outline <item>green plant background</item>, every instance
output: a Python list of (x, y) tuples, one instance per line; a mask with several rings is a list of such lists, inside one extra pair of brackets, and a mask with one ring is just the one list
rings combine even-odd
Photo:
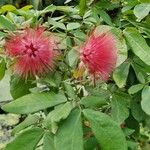
[[(0, 104), (2, 107), (0, 117), (0, 148), (4, 147), (11, 137), (15, 139), (6, 146), (5, 150), (22, 150), (26, 149), (30, 150), (39, 149), (47, 150), (51, 148), (53, 150), (108, 150), (150, 150), (150, 87), (149, 85), (150, 79), (150, 0), (72, 0), (68, 1), (52, 0), (0, 0), (0, 9)], [(23, 29), (27, 26), (33, 27), (41, 23), (47, 30), (53, 32), (57, 39), (62, 56), (58, 60), (58, 65), (55, 71), (40, 79), (35, 81), (25, 81), (16, 76), (12, 76), (8, 68), (10, 61), (4, 54), (4, 50), (3, 46), (6, 37), (13, 31)], [(107, 83), (102, 83), (98, 81), (95, 87), (93, 85), (87, 74), (82, 75), (82, 79), (78, 79), (82, 73), (77, 71), (79, 58), (76, 48), (85, 41), (87, 36), (95, 27), (98, 27), (98, 32), (110, 31), (117, 38), (118, 60), (116, 68)]]

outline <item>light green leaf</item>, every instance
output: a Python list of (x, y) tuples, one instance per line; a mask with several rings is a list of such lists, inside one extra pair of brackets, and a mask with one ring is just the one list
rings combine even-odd
[(147, 44), (145, 40), (135, 28), (129, 27), (127, 28), (123, 31), (125, 36), (128, 43), (135, 55), (137, 55), (142, 61), (148, 65), (150, 65), (150, 48)]
[(69, 116), (61, 125), (59, 129), (54, 138), (55, 149), (58, 150), (83, 150), (83, 134), (82, 127), (81, 116), (81, 112), (77, 109), (73, 111), (72, 112)]
[(150, 86), (145, 86), (145, 87), (142, 92), (142, 98), (141, 105), (143, 110), (146, 114), (150, 115)]
[(100, 107), (107, 104), (107, 101), (105, 97), (99, 96), (86, 96), (88, 97), (83, 97), (80, 102), (80, 104), (84, 105), (86, 107), (95, 108), (96, 107)]
[(117, 68), (115, 70), (113, 73), (113, 78), (119, 88), (123, 88), (126, 84), (126, 81), (128, 76), (130, 64), (131, 63), (125, 62), (122, 64)]
[(31, 5), (27, 5), (23, 7), (22, 6), (21, 10), (27, 11), (32, 8), (34, 7)]
[(129, 88), (128, 91), (129, 94), (134, 94), (141, 90), (142, 88), (143, 90), (144, 85), (142, 84), (136, 84), (138, 85), (134, 85)]
[(0, 29), (5, 29), (13, 31), (15, 30), (15, 28), (14, 24), (11, 23), (5, 16), (1, 15), (0, 16)]
[(0, 8), (3, 10), (3, 13), (7, 12), (8, 10), (8, 12), (16, 10), (16, 7), (12, 5), (8, 4), (9, 5), (4, 5)]
[(44, 9), (40, 11), (40, 14), (42, 14), (50, 12), (54, 12), (56, 10), (56, 6), (52, 5), (47, 6), (45, 9)]
[(66, 30), (66, 28), (64, 24), (60, 22), (57, 22), (53, 19), (49, 17), (48, 19), (48, 23), (52, 25), (57, 28), (59, 28), (65, 30)]
[(119, 126), (127, 117), (128, 119), (129, 114), (128, 103), (125, 98), (120, 95), (114, 94), (113, 95), (113, 96), (111, 104), (112, 109), (111, 107), (111, 113), (113, 120), (115, 120), (118, 124)]
[(28, 130), (27, 130), (18, 135), (11, 143), (7, 144), (6, 148), (4, 149), (7, 150), (35, 150), (36, 146), (42, 137), (44, 132), (43, 133), (43, 129), (39, 128), (33, 128)]
[(69, 23), (67, 25), (67, 30), (73, 30), (79, 28), (80, 28), (81, 24), (73, 22)]
[(56, 10), (61, 11), (67, 13), (79, 14), (77, 13), (79, 12), (78, 9), (74, 8), (71, 6), (56, 6)]
[(68, 52), (67, 59), (68, 57), (68, 62), (70, 67), (75, 67), (77, 63), (79, 58), (79, 55), (77, 51), (78, 50), (72, 49)]
[(44, 134), (43, 143), (43, 149), (41, 150), (55, 150), (54, 143), (54, 135), (51, 133), (47, 132)]
[(5, 101), (8, 101), (12, 99), (12, 97), (10, 93), (10, 86), (9, 82), (10, 80), (10, 76), (8, 72), (6, 72), (4, 77), (0, 82), (0, 89), (4, 89), (2, 90), (0, 90), (0, 102), (3, 101), (1, 102)]
[(47, 108), (52, 107), (56, 105), (60, 104), (66, 101), (66, 97), (62, 94), (45, 93), (37, 93), (33, 94), (29, 94), (19, 98), (14, 101), (11, 102), (7, 104), (2, 106), (2, 109), (5, 111), (18, 114), (27, 114), (39, 111), (40, 110), (46, 109)]
[(133, 11), (135, 15), (138, 19), (139, 21), (146, 17), (149, 13), (150, 11), (150, 3), (142, 3), (140, 4), (139, 4), (135, 6)]
[(28, 118), (24, 118), (26, 119), (18, 125), (16, 126), (15, 127), (12, 131), (12, 134), (15, 134), (28, 127), (37, 123), (38, 123), (38, 122), (40, 118), (38, 115), (34, 114), (35, 115), (30, 115), (26, 117)]
[(95, 136), (97, 139), (98, 143), (99, 143), (102, 150), (127, 150), (127, 145), (125, 137), (123, 133), (118, 124), (114, 121), (107, 115), (98, 111), (91, 110), (89, 109), (85, 109), (84, 111), (83, 109), (84, 116), (87, 118), (91, 125), (92, 131), (93, 131)]
[[(50, 112), (44, 121), (44, 126), (47, 127), (51, 127), (53, 124), (53, 122), (56, 126), (56, 122), (57, 123), (61, 120), (62, 120), (66, 119), (69, 115), (71, 111), (74, 107), (74, 104), (70, 102), (66, 102), (65, 104), (58, 106), (52, 111)], [(51, 131), (54, 133), (57, 131)]]

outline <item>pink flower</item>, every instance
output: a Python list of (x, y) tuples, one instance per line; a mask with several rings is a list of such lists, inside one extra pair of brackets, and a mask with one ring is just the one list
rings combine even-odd
[(39, 28), (34, 29), (28, 28), (21, 33), (14, 35), (9, 39), (7, 40), (5, 46), (7, 55), (11, 58), (15, 58), (15, 62), (13, 66), (13, 69), (14, 73), (26, 78), (29, 76), (42, 75), (47, 72), (53, 68), (54, 57), (56, 53), (55, 51), (54, 53), (55, 44), (53, 38), (49, 38), (49, 37), (45, 35), (44, 29), (39, 27)]
[(102, 80), (106, 81), (114, 68), (117, 60), (117, 52), (115, 44), (116, 44), (115, 39), (112, 34), (107, 32), (100, 35), (94, 35), (94, 31), (93, 33), (86, 42), (81, 48), (80, 53), (81, 64), (83, 63), (88, 69), (89, 73), (93, 75), (94, 79), (96, 78), (100, 78)]

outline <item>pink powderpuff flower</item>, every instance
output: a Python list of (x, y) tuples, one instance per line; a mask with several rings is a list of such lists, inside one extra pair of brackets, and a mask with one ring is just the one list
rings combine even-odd
[(52, 70), (54, 62), (54, 58), (56, 54), (56, 53), (54, 50), (55, 46), (56, 47), (53, 37), (51, 37), (51, 38), (45, 35), (45, 32), (43, 28), (41, 27), (35, 28), (37, 29), (28, 28), (24, 30), (20, 33), (12, 36), (7, 40), (6, 41), (5, 47), (6, 49), (6, 53), (10, 58), (14, 58), (15, 60), (15, 62), (13, 66), (13, 71), (14, 73), (19, 75), (24, 78), (26, 78), (30, 76), (34, 76), (38, 75), (38, 76), (42, 75), (46, 73), (50, 70)]
[(94, 79), (100, 78), (102, 81), (106, 81), (109, 77), (110, 74), (114, 68), (116, 64), (117, 58), (116, 42), (114, 37), (111, 33), (107, 32), (100, 35), (94, 35), (94, 31), (92, 34), (81, 48), (80, 51), (80, 57), (81, 61), (80, 66), (83, 67), (83, 64), (87, 67), (90, 74), (93, 75)]

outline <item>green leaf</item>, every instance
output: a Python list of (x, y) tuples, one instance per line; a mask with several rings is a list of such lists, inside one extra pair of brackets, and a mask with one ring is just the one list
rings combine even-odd
[(125, 119), (128, 118), (129, 114), (128, 103), (125, 98), (120, 95), (114, 94), (113, 95), (111, 105), (112, 109), (111, 107), (111, 113), (113, 120), (115, 120), (119, 125), (124, 122)]
[(71, 49), (68, 53), (67, 57), (68, 59), (68, 63), (70, 67), (76, 67), (79, 57), (79, 53), (78, 55), (77, 50), (73, 49)]
[(2, 80), (5, 74), (6, 64), (4, 59), (0, 57), (0, 80)]
[(78, 14), (78, 9), (74, 8), (71, 6), (56, 6), (56, 10), (61, 11), (68, 13)]
[(141, 3), (143, 4), (139, 4), (135, 6), (133, 11), (136, 17), (137, 17), (139, 21), (146, 17), (149, 13), (150, 11), (150, 3)]
[(72, 99), (74, 100), (76, 97), (76, 95), (74, 89), (69, 83), (65, 82), (63, 82), (64, 87), (67, 95)]
[(60, 104), (66, 101), (66, 97), (62, 94), (45, 93), (37, 93), (33, 94), (29, 94), (19, 98), (14, 101), (11, 102), (7, 104), (2, 106), (2, 109), (5, 111), (18, 114), (27, 114), (39, 111), (47, 108), (52, 107), (56, 105)]
[(0, 38), (2, 38), (6, 36), (6, 34), (5, 33), (0, 31)]
[(99, 10), (100, 17), (102, 17), (103, 21), (107, 23), (108, 25), (113, 26), (113, 24), (110, 17), (106, 12), (107, 11), (101, 10)]
[(113, 73), (113, 78), (119, 88), (123, 88), (126, 84), (126, 81), (128, 76), (130, 64), (131, 63), (125, 62), (122, 64), (118, 67), (117, 67)]
[(72, 112), (69, 116), (61, 125), (59, 129), (54, 138), (55, 148), (57, 150), (83, 150), (83, 134), (82, 127), (81, 116), (81, 112), (77, 109), (73, 111)]
[(105, 97), (97, 96), (86, 96), (88, 97), (83, 97), (80, 102), (80, 104), (84, 105), (86, 107), (95, 108), (96, 107), (100, 107), (107, 104), (107, 101)]
[(107, 115), (98, 111), (91, 110), (89, 109), (85, 109), (84, 111), (83, 109), (84, 116), (87, 118), (91, 125), (92, 131), (93, 131), (96, 138), (99, 143), (102, 150), (127, 150), (127, 145), (125, 137), (123, 133), (118, 124), (114, 121)]
[(8, 29), (6, 30), (14, 31), (15, 29), (14, 23), (13, 25), (5, 16), (1, 15), (0, 16), (0, 29)]
[(35, 150), (36, 146), (42, 137), (44, 132), (43, 133), (43, 129), (39, 128), (33, 128), (28, 130), (27, 130), (18, 135), (11, 143), (7, 144), (6, 148), (4, 149), (7, 150)]
[(53, 134), (48, 132), (44, 134), (43, 143), (43, 149), (41, 150), (51, 150), (49, 149), (54, 150), (55, 150), (54, 143), (54, 135), (51, 135)]
[(141, 93), (136, 93), (138, 94), (134, 95), (131, 101), (130, 107), (132, 115), (138, 122), (144, 121), (146, 117), (146, 115), (144, 111), (142, 110), (141, 105)]
[(150, 115), (150, 86), (145, 86), (145, 87), (142, 92), (142, 98), (141, 105), (143, 110), (146, 114)]
[(45, 9), (44, 9), (40, 11), (40, 14), (44, 14), (50, 12), (54, 12), (56, 10), (56, 6), (52, 5), (47, 6)]
[(130, 27), (128, 28), (127, 28), (123, 31), (127, 41), (129, 44), (129, 45), (134, 53), (136, 55), (145, 63), (148, 65), (150, 65), (150, 48), (147, 44), (145, 40), (139, 33), (135, 28)]
[(79, 12), (81, 16), (83, 16), (85, 12), (86, 8), (86, 0), (80, 0), (79, 3)]
[(70, 23), (69, 24), (68, 22), (67, 27), (68, 32), (69, 30), (73, 30), (79, 28), (80, 28), (81, 24), (73, 22)]
[(66, 30), (66, 28), (64, 24), (60, 22), (57, 22), (53, 19), (49, 17), (48, 19), (48, 23), (51, 25), (52, 25), (57, 28), (59, 28), (65, 30)]
[(22, 122), (18, 125), (16, 126), (15, 127), (12, 131), (12, 134), (15, 134), (28, 127), (37, 123), (38, 123), (38, 122), (40, 118), (38, 115), (35, 114), (33, 115), (26, 116), (28, 117)]
[(52, 111), (50, 112), (44, 121), (44, 126), (48, 128), (48, 127), (52, 127), (52, 132), (54, 133), (57, 131), (53, 131), (58, 129), (54, 128), (53, 127), (54, 124), (56, 127), (56, 123), (60, 122), (60, 120), (62, 120), (66, 119), (69, 115), (71, 111), (74, 107), (74, 104), (70, 102), (66, 102), (65, 104), (58, 106)]
[(128, 91), (129, 94), (134, 94), (141, 90), (142, 88), (143, 90), (144, 85), (142, 84), (136, 84), (138, 85), (134, 85), (129, 88)]
[(10, 76), (8, 72), (6, 72), (4, 77), (0, 82), (0, 89), (4, 89), (2, 90), (0, 90), (0, 102), (3, 101), (1, 102), (5, 101), (8, 101), (12, 99), (12, 97), (10, 93), (10, 86), (9, 82), (10, 80)]
[(22, 6), (21, 10), (27, 11), (32, 8), (34, 7), (31, 5), (27, 5), (23, 7)]
[(28, 81), (23, 80), (23, 79), (17, 76), (13, 76), (11, 77), (10, 86), (10, 91), (13, 98), (16, 99), (30, 93), (29, 89), (35, 87), (36, 85), (37, 84), (33, 84), (32, 81), (28, 80)]
[(142, 68), (139, 64), (133, 63), (132, 66), (135, 72), (136, 76), (139, 81), (139, 82), (144, 84), (146, 81), (148, 75), (147, 75), (146, 71), (142, 70), (145, 68), (143, 66)]
[(8, 10), (8, 12), (16, 10), (16, 7), (12, 5), (8, 4), (9, 5), (4, 5), (0, 8), (3, 10), (3, 13), (7, 12)]

